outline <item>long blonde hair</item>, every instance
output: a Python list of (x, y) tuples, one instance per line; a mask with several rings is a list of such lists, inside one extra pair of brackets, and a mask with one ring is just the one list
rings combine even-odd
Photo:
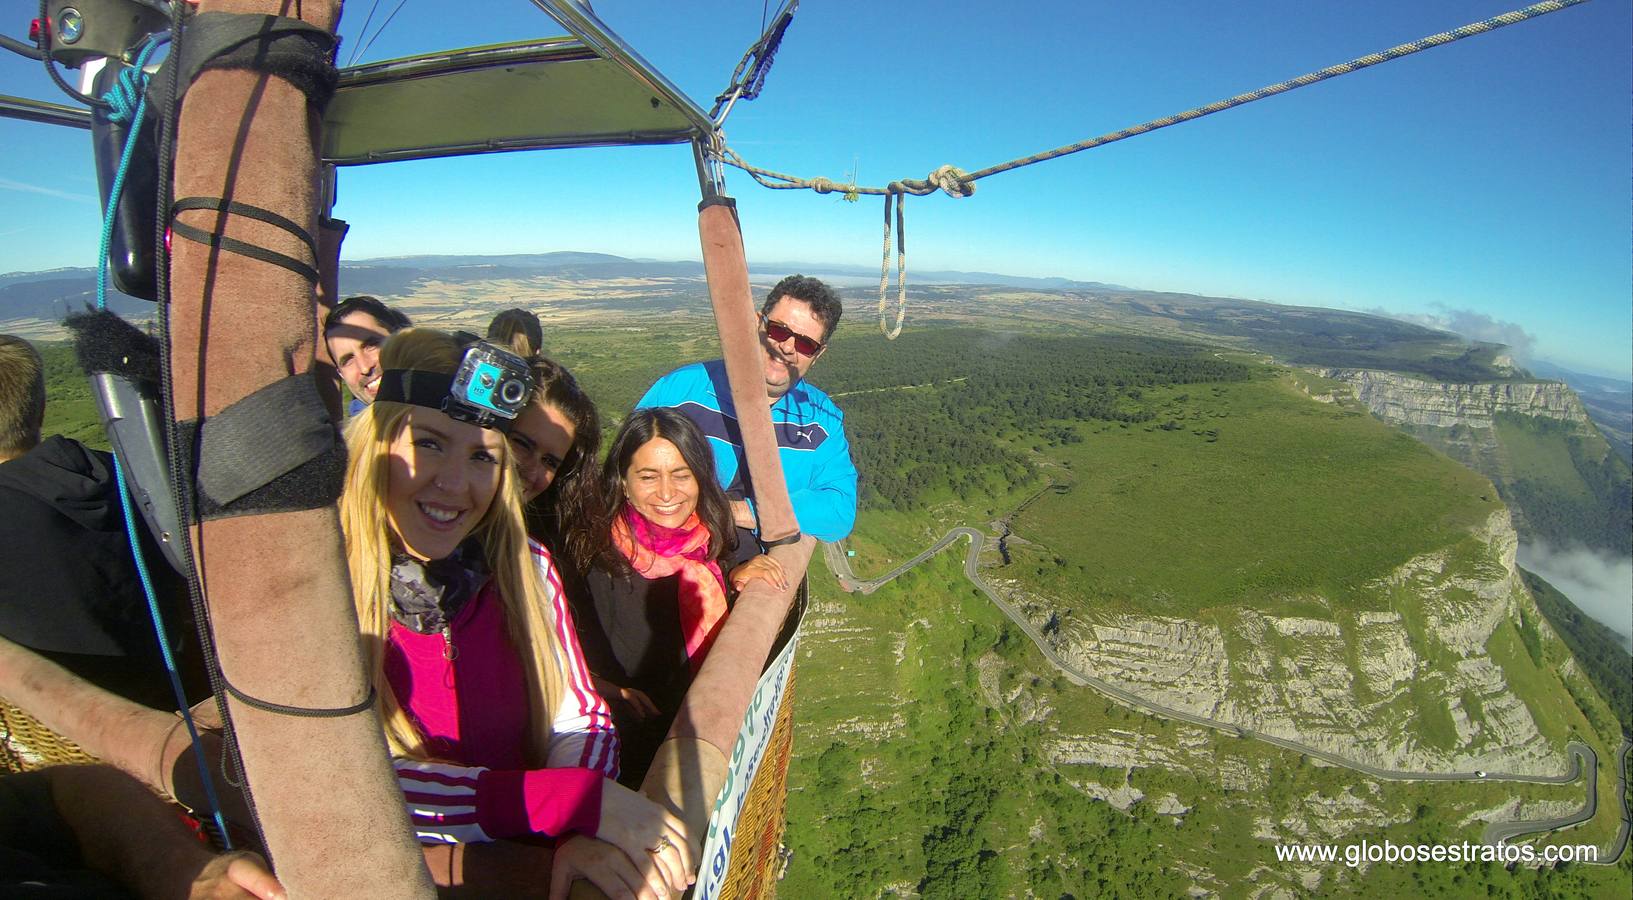
[[(348, 423), (346, 433), (349, 455), (346, 485), (339, 507), (368, 674), (379, 696), (378, 715), (393, 755), (429, 760), (425, 740), (389, 686), (384, 669), (385, 651), (392, 622), (389, 577), (391, 566), (392, 540), (385, 510), (391, 444), (408, 424), (413, 405), (375, 401)], [(500, 441), (503, 462), (496, 497), (470, 534), (480, 545), (502, 601), (507, 636), (526, 674), (530, 717), (530, 759), (535, 766), (546, 764), (554, 714), (564, 689), (563, 655), (555, 631), (544, 614), (550, 599), (529, 547), (521, 510), (520, 483), (506, 442)], [(381, 369), (405, 369), (452, 374), (457, 368), (461, 349), (451, 336), (429, 329), (409, 329), (393, 335), (381, 349)]]

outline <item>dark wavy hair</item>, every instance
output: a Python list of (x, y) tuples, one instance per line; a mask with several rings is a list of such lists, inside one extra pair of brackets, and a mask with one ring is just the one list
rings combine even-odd
[(365, 295), (355, 295), (344, 299), (330, 310), (323, 323), (323, 331), (325, 335), (339, 325), (342, 319), (354, 312), (363, 312), (371, 316), (390, 334), (412, 327), (411, 319), (405, 314), (386, 305), (376, 297)]
[(537, 315), (525, 309), (513, 308), (498, 313), (488, 327), (486, 339), (490, 342), (506, 348), (525, 358), (540, 355), (543, 344), (542, 326)]
[(835, 290), (824, 282), (814, 277), (797, 274), (782, 278), (767, 294), (761, 309), (761, 314), (768, 314), (780, 299), (785, 297), (802, 301), (809, 305), (811, 311), (824, 325), (824, 333), (821, 339), (825, 344), (836, 330), (843, 311), (841, 298)]
[(565, 525), (598, 515), (601, 506), (596, 465), (600, 452), (601, 428), (597, 408), (568, 369), (546, 357), (534, 356), (529, 361), (535, 388), (529, 403), (558, 408), (574, 425), (574, 437), (550, 486), (529, 504), (525, 510), (529, 535), (558, 550), (565, 551), (574, 565), (579, 566), (588, 560), (575, 557), (570, 543), (558, 540), (566, 530)]
[(624, 475), (637, 451), (656, 437), (669, 440), (678, 450), (692, 473), (698, 488), (697, 514), (711, 533), (710, 558), (719, 560), (736, 547), (736, 532), (729, 501), (717, 481), (713, 452), (701, 430), (683, 414), (671, 408), (636, 409), (623, 423), (613, 440), (602, 468), (599, 489), (603, 503), (598, 515), (575, 523), (571, 542), (582, 559), (589, 560), (610, 572), (626, 576), (634, 574), (627, 560), (611, 542), (611, 531), (615, 519), (623, 510), (626, 500)]

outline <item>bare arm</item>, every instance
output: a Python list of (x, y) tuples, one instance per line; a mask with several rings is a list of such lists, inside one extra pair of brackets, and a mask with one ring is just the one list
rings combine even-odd
[(184, 898), (255, 898), (284, 900), (284, 890), (254, 854), (217, 855), (195, 837), (181, 821), (175, 810), (134, 779), (108, 766), (76, 766), (47, 769), (55, 808), (78, 839), (85, 864), (151, 900), (180, 900)]
[(729, 500), (734, 523), (738, 527), (754, 530), (758, 528), (758, 521), (752, 509), (746, 500)]

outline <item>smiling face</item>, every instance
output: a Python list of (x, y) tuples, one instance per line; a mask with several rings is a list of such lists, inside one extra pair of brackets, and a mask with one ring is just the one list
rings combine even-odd
[[(817, 358), (825, 351), (825, 346), (813, 355), (801, 354), (796, 347), (796, 335), (802, 335), (818, 342), (825, 340), (825, 326), (821, 318), (813, 313), (810, 303), (784, 295), (760, 319), (759, 334), (765, 356), (765, 375), (768, 397), (773, 401), (779, 399), (796, 383), (805, 376)], [(780, 324), (793, 332), (782, 342), (773, 341), (767, 332), (767, 321)]]
[(385, 503), (388, 524), (396, 547), (421, 561), (441, 559), (451, 554), (488, 512), (499, 488), (505, 455), (504, 437), (495, 431), (451, 419), (440, 411), (414, 406), (389, 447), (388, 476)]
[(669, 528), (681, 527), (697, 508), (698, 487), (695, 477), (678, 448), (669, 439), (654, 437), (637, 449), (623, 475), (625, 496), (638, 513), (654, 524)]
[(524, 503), (533, 501), (552, 484), (572, 445), (577, 431), (573, 422), (557, 405), (531, 403), (516, 419), (508, 436), (521, 479)]
[(375, 317), (367, 312), (359, 310), (345, 316), (326, 332), (324, 336), (338, 372), (352, 394), (367, 403), (374, 402), (382, 370), (379, 363), (380, 348), (390, 333)]

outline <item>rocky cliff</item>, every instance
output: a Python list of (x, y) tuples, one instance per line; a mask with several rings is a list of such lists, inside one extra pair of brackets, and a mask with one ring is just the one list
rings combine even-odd
[(1628, 466), (1612, 451), (1575, 391), (1562, 382), (1435, 383), (1387, 371), (1352, 369), (1319, 370), (1339, 399), (1348, 389), (1371, 413), (1489, 478), (1513, 514), (1515, 525), (1524, 542), (1543, 541), (1554, 547), (1579, 545), (1624, 558), (1628, 551), (1630, 488)]
[(1358, 399), (1379, 418), (1396, 425), (1447, 428), (1458, 426), (1476, 429), (1491, 429), (1497, 413), (1510, 413), (1541, 417), (1576, 423), (1591, 431), (1593, 426), (1581, 401), (1572, 389), (1560, 382), (1511, 382), (1466, 384), (1429, 382), (1393, 372), (1361, 369), (1320, 369), (1318, 375), (1350, 384)]
[[(1277, 615), (1273, 598), (1256, 608), (1239, 608), (1202, 621), (1086, 611), (1053, 634), (1054, 649), (1077, 668), (1163, 705), (1318, 748), (1379, 768), (1409, 771), (1468, 771), (1484, 769), (1515, 773), (1555, 774), (1565, 764), (1559, 750), (1545, 740), (1525, 703), (1513, 693), (1487, 646), (1500, 625), (1534, 606), (1514, 566), (1517, 539), (1506, 510), (1499, 510), (1459, 545), (1410, 559), (1369, 587), (1377, 599), (1368, 610), (1327, 605), (1327, 617)], [(1084, 763), (1084, 746), (1058, 746), (1058, 762)], [(1036, 597), (1022, 598), (1035, 622), (1040, 616)]]

